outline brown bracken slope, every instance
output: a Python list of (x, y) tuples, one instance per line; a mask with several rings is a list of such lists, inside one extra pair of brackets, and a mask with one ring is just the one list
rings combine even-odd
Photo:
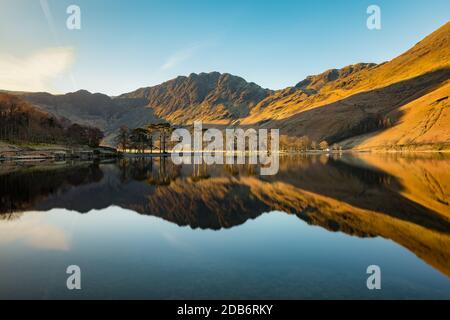
[(120, 126), (126, 125), (132, 128), (156, 122), (167, 121), (173, 124), (189, 124), (196, 120), (200, 120), (207, 124), (277, 128), (284, 134), (292, 136), (307, 136), (316, 141), (326, 140), (329, 144), (338, 143), (357, 149), (383, 149), (404, 146), (427, 148), (450, 148), (450, 129), (448, 101), (450, 73), (450, 21), (397, 58), (381, 64), (361, 63), (327, 71), (321, 74), (309, 77), (292, 87), (276, 91), (264, 89), (239, 77), (218, 72), (195, 74), (185, 77), (179, 77), (156, 86), (144, 88), (112, 98), (101, 94), (94, 94), (84, 91), (57, 96), (44, 93), (17, 93), (42, 110), (81, 124), (96, 126), (105, 131), (110, 142)]
[[(347, 143), (353, 147), (371, 147), (389, 144), (424, 143), (448, 143), (450, 138), (448, 106), (448, 81), (450, 77), (450, 23), (448, 23), (427, 37), (405, 53), (391, 61), (379, 65), (365, 64), (350, 66), (340, 70), (330, 70), (321, 75), (308, 78), (294, 87), (276, 92), (257, 105), (250, 116), (243, 120), (243, 124), (260, 124), (270, 127), (278, 127), (290, 135), (307, 135), (316, 140), (324, 139), (331, 143), (338, 142), (351, 138)], [(371, 133), (369, 143), (364, 135)]]

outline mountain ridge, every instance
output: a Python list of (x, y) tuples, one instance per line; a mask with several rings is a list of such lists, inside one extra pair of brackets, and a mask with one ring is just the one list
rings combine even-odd
[(193, 113), (199, 111), (203, 111), (203, 119), (211, 121), (216, 121), (239, 118), (243, 116), (247, 116), (252, 107), (274, 91), (268, 89), (264, 89), (252, 82), (248, 82), (240, 77), (226, 73), (212, 72), (210, 73), (192, 73), (188, 76), (180, 76), (156, 86), (141, 88), (132, 92), (120, 95), (117, 99), (139, 99), (148, 101), (148, 105), (155, 110), (157, 115), (175, 123), (185, 123), (188, 121), (192, 121), (194, 117)]
[[(412, 111), (418, 108), (403, 108), (417, 99), (419, 105), (433, 105), (433, 101), (425, 101), (427, 97), (431, 99), (443, 99), (437, 127), (442, 128), (448, 125), (448, 100), (444, 99), (448, 92), (447, 85), (443, 90), (439, 90), (450, 78), (450, 21), (401, 55), (381, 64), (359, 63), (336, 69), (331, 69), (317, 75), (309, 76), (291, 87), (279, 90), (265, 89), (252, 82), (247, 82), (243, 78), (226, 73), (212, 72), (180, 76), (155, 86), (145, 87), (114, 97), (82, 90), (64, 95), (53, 95), (46, 93), (19, 93), (23, 97), (39, 109), (84, 125), (95, 126), (105, 131), (108, 136), (107, 141), (111, 145), (113, 136), (120, 126), (136, 127), (155, 122), (169, 122), (173, 124), (190, 124), (196, 120), (223, 126), (237, 125), (280, 129), (282, 134), (293, 136), (307, 136), (316, 141), (325, 140), (330, 143), (345, 142), (346, 146), (357, 148), (364, 146), (371, 148), (376, 145), (383, 145), (382, 141), (375, 141), (385, 131), (398, 132), (390, 128), (404, 125), (404, 118), (418, 124), (423, 113)], [(433, 127), (427, 128), (427, 139), (414, 136), (401, 139), (389, 139), (389, 144), (396, 145), (407, 141), (415, 143), (450, 143), (450, 132)], [(371, 144), (363, 143), (366, 135), (371, 135)], [(438, 89), (440, 96), (428, 95)]]

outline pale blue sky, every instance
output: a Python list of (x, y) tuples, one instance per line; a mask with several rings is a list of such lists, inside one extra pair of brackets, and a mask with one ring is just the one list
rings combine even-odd
[[(370, 0), (320, 0), (312, 1), (290, 0), (183, 0), (127, 0), (0, 0), (0, 69), (0, 89), (10, 86), (23, 90), (47, 90), (53, 92), (66, 92), (82, 89), (114, 95), (163, 82), (179, 75), (215, 71), (232, 73), (265, 87), (276, 89), (294, 85), (308, 75), (359, 62), (381, 62), (395, 57), (450, 20), (450, 0)], [(366, 28), (366, 8), (372, 4), (380, 5), (382, 12), (382, 30), (372, 32)], [(82, 30), (71, 31), (66, 28), (66, 8), (72, 3), (81, 6)], [(50, 24), (42, 9), (41, 2), (47, 2), (52, 18)]]

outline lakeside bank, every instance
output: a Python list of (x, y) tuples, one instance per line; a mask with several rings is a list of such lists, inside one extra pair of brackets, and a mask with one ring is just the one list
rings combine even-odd
[(91, 147), (79, 145), (71, 145), (35, 144), (13, 144), (6, 142), (0, 142), (0, 161), (22, 161), (45, 160), (61, 160), (72, 159), (89, 160), (115, 158), (119, 156), (119, 154), (116, 149), (102, 146), (96, 147)]

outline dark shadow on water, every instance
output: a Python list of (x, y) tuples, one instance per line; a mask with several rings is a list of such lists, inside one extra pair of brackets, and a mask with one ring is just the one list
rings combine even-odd
[(317, 161), (310, 163), (307, 170), (297, 170), (293, 165), (272, 179), (287, 182), (301, 189), (323, 195), (351, 205), (360, 208), (383, 213), (392, 217), (417, 224), (441, 232), (450, 233), (450, 221), (442, 218), (442, 214), (429, 209), (405, 197), (401, 193), (403, 187), (397, 178), (379, 170), (366, 168), (350, 164), (340, 160), (335, 160), (330, 157), (323, 162)]
[[(334, 232), (338, 231), (361, 237), (372, 237), (379, 236), (391, 239), (406, 247), (445, 273), (449, 274), (450, 249), (437, 243), (450, 234), (449, 212), (439, 212), (411, 200), (401, 193), (405, 188), (397, 177), (378, 169), (363, 165), (356, 165), (350, 156), (287, 156), (281, 159), (279, 173), (274, 176), (258, 176), (259, 169), (252, 165), (187, 165), (175, 166), (169, 158), (129, 158), (110, 163), (85, 163), (49, 164), (26, 167), (3, 163), (0, 167), (0, 219), (15, 219), (20, 217), (20, 212), (31, 211), (46, 211), (57, 208), (61, 208), (82, 213), (117, 206), (145, 215), (156, 216), (181, 226), (189, 226), (194, 229), (205, 229), (220, 230), (240, 225), (266, 212), (281, 211), (295, 215), (310, 224), (317, 225)], [(448, 158), (441, 161), (448, 165)]]
[[(56, 166), (38, 166), (19, 170), (13, 166), (9, 170), (5, 168), (0, 176), (0, 213), (9, 213), (34, 210), (49, 210), (53, 208), (64, 208), (84, 213), (94, 209), (103, 209), (113, 205), (125, 208), (132, 208), (142, 214), (156, 215), (181, 225), (215, 229), (234, 227), (265, 212), (280, 209), (280, 204), (277, 199), (266, 198), (262, 200), (252, 195), (252, 185), (244, 179), (252, 178), (252, 184), (261, 183), (271, 185), (282, 183), (295, 187), (298, 194), (305, 191), (332, 198), (338, 201), (363, 209), (379, 212), (395, 218), (411, 222), (441, 232), (450, 233), (450, 222), (442, 218), (442, 215), (408, 199), (401, 195), (402, 186), (397, 178), (379, 170), (365, 168), (326, 156), (298, 156), (291, 158), (282, 158), (280, 172), (274, 176), (257, 176), (258, 169), (253, 165), (225, 165), (221, 166), (191, 165), (176, 166), (167, 158), (132, 158), (122, 159), (112, 164), (86, 163), (81, 162)], [(305, 210), (305, 203), (293, 203), (281, 204), (281, 209), (307, 218), (310, 208)], [(236, 220), (228, 220), (224, 221), (224, 217), (238, 216)], [(196, 223), (195, 218), (201, 219), (206, 223)], [(174, 212), (191, 217), (185, 219)], [(212, 219), (205, 219), (208, 215), (217, 216)], [(235, 209), (241, 213), (232, 214)]]

